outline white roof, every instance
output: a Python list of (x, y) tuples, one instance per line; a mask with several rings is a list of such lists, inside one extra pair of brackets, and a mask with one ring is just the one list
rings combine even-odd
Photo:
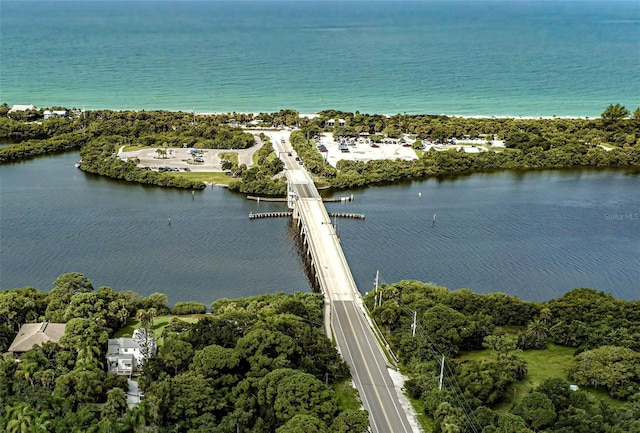
[(31, 110), (35, 109), (35, 106), (31, 104), (32, 105), (21, 105), (15, 104), (17, 105), (13, 105), (9, 112), (10, 113), (14, 112)]

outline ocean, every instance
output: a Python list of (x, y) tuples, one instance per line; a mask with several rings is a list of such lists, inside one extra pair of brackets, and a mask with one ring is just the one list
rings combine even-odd
[(419, 113), (470, 116), (599, 116), (609, 103), (620, 103), (633, 111), (640, 103), (640, 1), (172, 1), (0, 1), (0, 103), (104, 109), (159, 109), (205, 112), (271, 112), (290, 108), (302, 113), (313, 113), (328, 109), (386, 114)]

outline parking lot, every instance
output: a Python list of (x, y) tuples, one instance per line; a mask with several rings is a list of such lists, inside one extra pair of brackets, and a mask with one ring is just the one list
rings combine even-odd
[(345, 144), (342, 144), (334, 140), (332, 133), (322, 133), (316, 141), (317, 146), (324, 146), (327, 152), (320, 152), (325, 156), (325, 160), (334, 167), (339, 160), (360, 161), (367, 161), (383, 159), (394, 159), (412, 160), (417, 158), (417, 154), (410, 146), (406, 147), (395, 142), (388, 142), (376, 143), (377, 147), (372, 147), (372, 144), (368, 138), (359, 138)]
[(223, 172), (220, 154), (225, 153), (237, 153), (239, 164), (246, 164), (248, 167), (252, 165), (252, 159), (253, 155), (261, 146), (261, 144), (257, 144), (248, 149), (235, 150), (225, 149), (197, 149), (197, 153), (193, 154), (194, 148), (165, 148), (166, 154), (160, 156), (155, 148), (147, 148), (135, 151), (125, 152), (121, 149), (118, 155), (121, 159), (138, 158), (140, 162), (138, 164), (139, 167), (148, 167), (153, 170), (159, 170), (163, 168), (176, 169), (172, 171), (215, 172)]

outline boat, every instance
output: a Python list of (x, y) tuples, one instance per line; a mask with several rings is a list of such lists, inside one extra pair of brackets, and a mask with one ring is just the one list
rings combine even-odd
[(75, 164), (75, 167), (78, 168), (80, 168), (80, 166), (82, 162), (82, 160), (79, 160), (81, 161), (77, 161)]

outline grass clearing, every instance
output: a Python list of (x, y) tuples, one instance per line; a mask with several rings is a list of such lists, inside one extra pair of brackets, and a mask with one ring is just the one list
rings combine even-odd
[(223, 172), (172, 172), (171, 175), (176, 176), (183, 177), (191, 180), (226, 185), (235, 178)]
[[(153, 333), (155, 338), (160, 339), (163, 329), (175, 318), (190, 323), (194, 323), (207, 315), (204, 314), (195, 314), (191, 315), (187, 315), (183, 316), (173, 315), (158, 316), (153, 319)], [(133, 331), (140, 327), (140, 321), (134, 318), (129, 318), (125, 326), (115, 332), (113, 338), (132, 337)]]
[(341, 410), (359, 410), (362, 405), (357, 391), (350, 380), (345, 380), (345, 381), (334, 383), (333, 388), (337, 397), (338, 405)]
[(239, 159), (238, 153), (234, 152), (223, 152), (225, 153), (220, 153), (218, 156), (220, 160), (226, 160), (231, 162), (236, 165), (238, 165)]
[[(529, 350), (523, 351), (518, 355), (526, 360), (528, 372), (525, 380), (514, 384), (506, 401), (496, 406), (495, 409), (499, 411), (507, 411), (518, 401), (533, 389), (549, 378), (561, 378), (572, 383), (566, 372), (568, 366), (573, 359), (576, 348), (557, 345), (549, 342), (545, 350)], [(490, 359), (496, 354), (490, 349), (462, 353), (457, 359), (458, 361)], [(624, 402), (611, 398), (607, 392), (603, 390), (588, 388), (583, 388), (595, 399), (605, 401), (611, 405), (616, 407), (624, 405)]]
[(145, 149), (150, 149), (152, 148), (148, 146), (138, 145), (126, 145), (128, 146), (124, 146), (123, 150), (124, 152), (128, 152), (137, 151)]

